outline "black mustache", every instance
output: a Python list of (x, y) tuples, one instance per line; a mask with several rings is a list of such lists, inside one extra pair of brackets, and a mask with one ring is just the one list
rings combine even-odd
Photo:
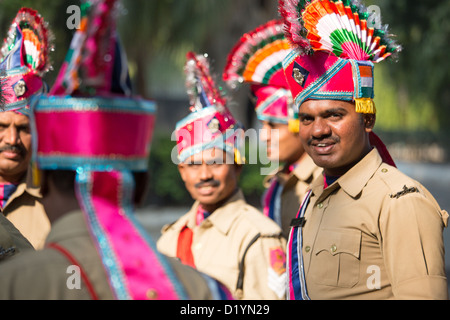
[(206, 186), (216, 187), (220, 185), (220, 181), (211, 179), (212, 180), (203, 181), (196, 184), (195, 183), (195, 188), (208, 187)]
[(311, 138), (307, 141), (308, 145), (311, 145), (313, 142), (320, 143), (324, 141), (328, 141), (327, 142), (331, 141), (335, 143), (339, 143), (341, 138), (332, 136), (326, 136), (328, 137)]
[(18, 153), (23, 154), (25, 153), (25, 149), (22, 146), (18, 145), (6, 145), (2, 147), (0, 147), (0, 152), (9, 151)]

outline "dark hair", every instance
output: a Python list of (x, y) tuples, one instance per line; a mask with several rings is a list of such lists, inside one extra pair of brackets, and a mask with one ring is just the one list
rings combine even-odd
[[(76, 172), (69, 170), (47, 170), (43, 172), (44, 177), (44, 181), (47, 179), (52, 181), (56, 188), (58, 188), (61, 192), (75, 196), (75, 184)], [(133, 172), (134, 181), (135, 181), (134, 203), (137, 205), (141, 204), (145, 197), (147, 191), (148, 185), (148, 172)], [(44, 197), (48, 191), (48, 185), (44, 182), (41, 187), (41, 192)]]

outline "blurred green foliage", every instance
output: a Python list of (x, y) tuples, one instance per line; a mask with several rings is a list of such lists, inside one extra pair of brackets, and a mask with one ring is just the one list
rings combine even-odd
[[(376, 91), (377, 99), (381, 99), (389, 110), (383, 118), (386, 122), (386, 128), (392, 128), (410, 131), (418, 131), (429, 130), (433, 132), (440, 130), (445, 134), (450, 126), (450, 61), (449, 56), (450, 42), (450, 1), (434, 0), (421, 1), (417, 0), (368, 0), (366, 3), (380, 6), (382, 24), (388, 24), (388, 31), (396, 35), (396, 40), (404, 47), (396, 62), (385, 61), (375, 67), (383, 70), (376, 80)], [(381, 103), (377, 103), (382, 108)]]
[(165, 133), (158, 132), (154, 134), (151, 150), (151, 155), (149, 161), (150, 185), (149, 189), (148, 200), (151, 204), (158, 205), (166, 204), (179, 205), (186, 205), (192, 202), (177, 169), (177, 165), (173, 163), (171, 156), (172, 152), (176, 145), (174, 141), (171, 141), (171, 137)]

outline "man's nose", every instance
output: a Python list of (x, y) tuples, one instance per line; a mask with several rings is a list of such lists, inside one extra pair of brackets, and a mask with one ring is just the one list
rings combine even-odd
[(271, 126), (267, 124), (263, 124), (262, 128), (261, 128), (259, 137), (262, 142), (265, 142), (270, 143), (271, 138), (272, 134), (272, 128)]
[(199, 177), (202, 181), (209, 180), (213, 178), (212, 170), (211, 169), (209, 165), (205, 163), (203, 163), (200, 168)]
[(16, 145), (18, 144), (20, 140), (20, 136), (18, 130), (13, 126), (11, 126), (4, 131), (3, 140), (6, 143), (12, 145)]
[(312, 126), (312, 136), (316, 138), (320, 138), (325, 136), (329, 136), (331, 133), (331, 129), (326, 120), (321, 118), (316, 118)]

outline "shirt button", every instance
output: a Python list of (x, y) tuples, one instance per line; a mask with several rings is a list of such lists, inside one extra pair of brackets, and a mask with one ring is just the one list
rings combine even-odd
[(310, 246), (306, 246), (305, 248), (305, 252), (308, 253), (310, 252), (311, 248)]
[(202, 227), (207, 228), (209, 228), (213, 226), (211, 222), (212, 221), (207, 220), (204, 220), (202, 226)]
[(322, 209), (324, 205), (322, 204), (324, 203), (320, 203), (316, 206), (320, 209)]
[(150, 300), (156, 300), (158, 298), (158, 294), (156, 290), (154, 289), (149, 289), (146, 294), (147, 298)]
[(382, 173), (387, 173), (388, 171), (388, 169), (384, 168), (380, 171), (382, 171)]
[(337, 246), (336, 245), (332, 245), (330, 249), (331, 253), (335, 253), (337, 250)]

